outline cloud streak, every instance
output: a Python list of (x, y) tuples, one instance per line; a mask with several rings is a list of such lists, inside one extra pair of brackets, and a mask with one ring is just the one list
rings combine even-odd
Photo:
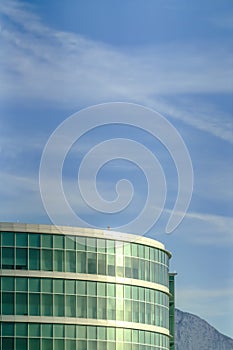
[(16, 100), (25, 99), (56, 103), (62, 106), (78, 106), (114, 100), (132, 101), (148, 105), (195, 128), (202, 130), (231, 143), (232, 137), (229, 127), (231, 123), (230, 115), (217, 111), (215, 106), (204, 106), (199, 107), (181, 104), (178, 106), (170, 102), (169, 97), (175, 94), (228, 93), (232, 92), (232, 55), (228, 46), (211, 47), (204, 42), (202, 49), (188, 45), (178, 44), (162, 45), (151, 48), (137, 47), (131, 52), (93, 41), (73, 33), (57, 31), (52, 29), (41, 23), (39, 18), (32, 13), (33, 7), (27, 7), (22, 3), (11, 1), (1, 1), (0, 11), (7, 19), (1, 24), (1, 37), (3, 50), (0, 60), (1, 65), (2, 83), (0, 87), (1, 94), (5, 100), (12, 99)]

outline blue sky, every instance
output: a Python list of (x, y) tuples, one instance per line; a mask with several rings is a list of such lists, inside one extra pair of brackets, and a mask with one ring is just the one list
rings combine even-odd
[[(232, 197), (233, 193), (232, 104), (233, 75), (232, 54), (233, 5), (231, 1), (157, 1), (127, 0), (121, 3), (107, 0), (95, 1), (10, 1), (0, 2), (0, 31), (1, 39), (0, 68), (1, 80), (0, 84), (1, 180), (1, 221), (14, 221), (38, 223), (51, 223), (42, 203), (39, 188), (39, 167), (43, 149), (52, 132), (73, 113), (92, 105), (117, 101), (136, 103), (156, 110), (168, 119), (181, 135), (189, 151), (192, 160), (194, 173), (194, 186), (192, 200), (185, 218), (177, 229), (170, 236), (163, 233), (176, 196), (177, 188), (177, 176), (174, 164), (168, 153), (157, 140), (145, 132), (125, 125), (101, 127), (86, 134), (70, 151), (64, 164), (63, 174), (64, 188), (73, 207), (84, 219), (99, 227), (106, 227), (111, 221), (111, 226), (126, 222), (138, 214), (141, 204), (145, 200), (146, 184), (142, 171), (126, 160), (116, 160), (104, 166), (97, 179), (97, 188), (110, 201), (116, 195), (114, 184), (121, 178), (128, 178), (134, 186), (134, 200), (129, 207), (118, 215), (99, 214), (87, 207), (75, 192), (78, 167), (85, 153), (97, 143), (116, 137), (129, 138), (139, 142), (156, 154), (165, 173), (167, 184), (167, 196), (163, 213), (148, 235), (162, 241), (173, 254), (171, 268), (177, 271), (177, 305), (180, 309), (194, 313), (205, 319), (223, 333), (233, 336), (232, 309), (233, 282), (232, 277), (233, 260), (231, 252), (233, 240)], [(66, 217), (61, 215), (61, 224), (67, 224)], [(49, 181), (54, 181), (52, 170)]]

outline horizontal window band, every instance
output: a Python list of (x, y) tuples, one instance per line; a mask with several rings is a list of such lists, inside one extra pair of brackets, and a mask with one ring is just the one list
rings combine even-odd
[(1, 272), (1, 276), (18, 277), (23, 277), (28, 278), (32, 277), (41, 278), (65, 279), (78, 280), (90, 281), (99, 282), (111, 283), (135, 286), (148, 288), (163, 292), (170, 296), (169, 290), (166, 286), (155, 283), (142, 280), (119, 277), (91, 274), (69, 273), (48, 271), (26, 270), (6, 270), (2, 269)]
[(167, 251), (162, 243), (156, 240), (142, 236), (138, 235), (124, 233), (115, 231), (107, 230), (94, 229), (74, 227), (64, 226), (41, 225), (31, 224), (9, 223), (0, 223), (0, 231), (19, 232), (29, 233), (50, 234), (59, 234), (71, 236), (84, 236), (90, 238), (97, 238), (108, 239), (125, 243), (135, 243), (152, 247), (160, 249), (170, 257), (171, 257), (171, 253)]
[(155, 326), (139, 323), (128, 322), (124, 321), (104, 320), (78, 318), (58, 317), (52, 317), (30, 316), (1, 316), (0, 319), (1, 322), (14, 322), (12, 323), (19, 322), (27, 323), (54, 324), (71, 324), (75, 325), (96, 326), (122, 328), (133, 329), (153, 332), (168, 336), (170, 336), (169, 329), (161, 327)]

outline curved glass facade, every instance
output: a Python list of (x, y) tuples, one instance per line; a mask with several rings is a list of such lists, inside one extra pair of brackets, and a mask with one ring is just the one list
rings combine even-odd
[(97, 230), (66, 228), (65, 232), (52, 227), (40, 225), (35, 229), (36, 225), (0, 224), (1, 266), (2, 271), (0, 284), (1, 298), (1, 350), (45, 350), (73, 349), (84, 350), (126, 349), (135, 350), (169, 350), (169, 254), (160, 243), (153, 240), (136, 236)]

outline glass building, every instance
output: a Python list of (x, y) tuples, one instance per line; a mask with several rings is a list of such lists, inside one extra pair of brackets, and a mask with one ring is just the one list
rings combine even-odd
[(169, 260), (171, 255), (160, 242), (144, 237), (105, 230), (25, 224), (0, 223), (1, 267), (1, 292), (0, 331), (1, 338), (0, 349), (5, 350), (159, 350), (174, 349), (174, 274), (169, 274)]

